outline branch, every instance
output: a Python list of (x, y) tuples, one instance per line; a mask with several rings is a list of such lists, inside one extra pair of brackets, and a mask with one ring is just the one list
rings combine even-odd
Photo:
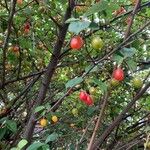
[(131, 102), (129, 102), (125, 109), (120, 113), (120, 114), (112, 123), (103, 133), (100, 138), (96, 141), (92, 147), (92, 149), (90, 150), (96, 150), (98, 146), (100, 146), (108, 136), (109, 136), (116, 126), (118, 126), (123, 119), (127, 112), (130, 110), (137, 100), (141, 98), (142, 95), (143, 97), (143, 95), (150, 86), (150, 82), (148, 82), (145, 86), (145, 87), (140, 90), (136, 95)]
[[(49, 84), (57, 66), (59, 60), (58, 60), (58, 56), (60, 55), (63, 45), (68, 28), (68, 24), (65, 23), (65, 21), (71, 17), (72, 9), (73, 11), (74, 6), (70, 5), (69, 5), (66, 11), (64, 18), (62, 27), (59, 31), (59, 33), (58, 38), (56, 42), (53, 50), (53, 54), (49, 63), (43, 79), (42, 82), (36, 102), (35, 107), (40, 106), (43, 102), (45, 98)], [(34, 128), (36, 123), (36, 119), (38, 115), (37, 112), (35, 115), (34, 110), (31, 115), (29, 120), (25, 129), (24, 136), (25, 139), (28, 140), (29, 144), (30, 144), (33, 134)], [(56, 55), (57, 57), (55, 57)]]
[[(35, 73), (24, 76), (19, 78), (7, 81), (6, 81), (4, 85), (6, 86), (6, 85), (16, 82), (30, 78), (38, 75), (42, 75), (46, 70), (46, 69)], [(0, 90), (2, 88), (2, 84), (0, 82)]]
[(131, 28), (133, 23), (134, 17), (136, 13), (140, 3), (141, 3), (141, 0), (137, 0), (136, 3), (135, 7), (134, 8), (130, 18), (132, 20), (130, 20), (125, 34), (125, 38), (123, 39), (125, 39), (129, 36)]
[(38, 79), (39, 79), (40, 75), (39, 76), (35, 78), (32, 82), (30, 82), (22, 92), (15, 98), (10, 102), (10, 105), (9, 103), (7, 107), (6, 105), (6, 111), (0, 113), (0, 119), (6, 116), (11, 113), (12, 109), (13, 110), (12, 106), (14, 106), (14, 105), (18, 99), (22, 96), (27, 92), (28, 92), (31, 87), (35, 84)]
[(9, 37), (11, 32), (11, 27), (13, 19), (13, 18), (15, 11), (16, 1), (18, 0), (13, 0), (11, 4), (11, 8), (10, 13), (8, 20), (8, 23), (6, 37), (4, 42), (3, 51), (3, 65), (2, 80), (2, 85), (4, 88), (5, 78), (5, 69), (6, 55), (6, 51), (8, 44)]
[[(118, 50), (127, 42), (132, 38), (142, 31), (146, 27), (149, 25), (150, 25), (150, 20), (149, 22), (144, 25), (144, 26), (134, 33), (132, 34), (124, 41), (116, 48), (108, 53), (98, 61), (85, 73), (83, 73), (81, 77), (85, 78), (93, 68), (104, 60), (106, 59), (116, 51)], [(50, 111), (54, 111), (58, 109), (61, 104), (66, 96), (68, 95), (70, 90), (72, 90), (73, 87), (69, 89), (68, 90), (55, 104), (50, 110)]]
[(87, 125), (84, 132), (83, 132), (82, 136), (79, 141), (80, 142), (77, 142), (75, 150), (78, 150), (79, 149), (79, 145), (83, 142), (83, 138), (84, 138), (87, 132), (89, 127), (92, 123), (94, 119), (94, 118), (93, 116)]
[(101, 108), (99, 116), (94, 129), (92, 136), (90, 140), (90, 142), (88, 146), (87, 150), (91, 150), (93, 144), (95, 139), (98, 128), (100, 128), (102, 121), (102, 120), (104, 116), (104, 112), (107, 104), (108, 96), (108, 91), (104, 96), (103, 101), (102, 108)]
[(110, 56), (115, 52), (123, 47), (124, 45), (125, 44), (131, 39), (141, 32), (142, 31), (147, 27), (150, 26), (150, 21), (147, 22), (147, 23), (134, 33), (129, 36), (127, 37), (129, 38), (127, 38), (117, 47), (113, 50), (109, 52), (103, 57), (99, 60), (98, 60), (96, 64), (97, 64), (104, 60)]

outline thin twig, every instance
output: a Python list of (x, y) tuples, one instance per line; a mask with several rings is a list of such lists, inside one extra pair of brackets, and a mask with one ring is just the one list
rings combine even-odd
[(89, 143), (87, 150), (91, 150), (91, 148), (94, 142), (98, 128), (100, 128), (102, 121), (102, 120), (104, 116), (104, 112), (107, 104), (108, 96), (108, 92), (106, 92), (103, 99), (103, 103), (100, 111), (99, 116), (96, 123), (94, 130)]
[(13, 18), (15, 11), (16, 1), (18, 0), (13, 0), (11, 4), (11, 8), (10, 13), (8, 20), (8, 23), (6, 37), (4, 42), (3, 51), (3, 65), (2, 80), (2, 86), (4, 86), (5, 80), (5, 69), (6, 55), (6, 51), (8, 44), (9, 38), (11, 31), (11, 27), (13, 19)]

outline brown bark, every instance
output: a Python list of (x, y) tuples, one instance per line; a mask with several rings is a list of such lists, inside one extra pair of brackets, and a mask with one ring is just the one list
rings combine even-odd
[[(73, 1), (70, 1), (68, 8), (67, 8), (62, 27), (59, 31), (59, 33), (58, 38), (56, 42), (53, 50), (53, 54), (50, 61), (46, 71), (43, 78), (41, 88), (40, 88), (38, 96), (36, 102), (36, 107), (42, 104), (45, 98), (48, 87), (55, 70), (57, 66), (59, 59), (58, 59), (60, 55), (62, 46), (65, 39), (66, 34), (68, 29), (68, 24), (65, 23), (65, 21), (71, 17), (71, 13), (73, 9), (74, 5), (75, 4), (71, 3)], [(31, 141), (34, 129), (36, 122), (36, 118), (38, 114), (35, 114), (33, 111), (32, 114), (29, 120), (25, 129), (24, 136), (24, 138), (28, 140), (29, 144)]]
[(97, 147), (101, 146), (101, 145), (105, 140), (111, 133), (115, 128), (116, 127), (118, 126), (123, 119), (126, 114), (132, 107), (135, 103), (146, 91), (150, 86), (150, 82), (148, 83), (147, 83), (145, 87), (140, 90), (130, 103), (128, 103), (128, 104), (124, 110), (119, 114), (121, 115), (118, 115), (118, 116), (112, 123), (103, 133), (100, 137), (93, 145), (91, 149), (92, 150), (96, 150), (97, 148)]

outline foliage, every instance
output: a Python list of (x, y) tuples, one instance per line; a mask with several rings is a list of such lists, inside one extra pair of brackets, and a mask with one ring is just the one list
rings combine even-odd
[[(143, 87), (149, 83), (150, 50), (149, 24), (139, 31), (146, 22), (150, 21), (150, 12), (149, 8), (150, 2), (147, 0), (142, 1), (135, 15), (129, 36), (134, 36), (124, 43), (124, 37), (129, 27), (129, 22), (127, 22), (127, 18), (132, 16), (132, 12), (135, 6), (131, 0), (101, 0), (97, 1), (87, 0), (74, 0), (76, 5), (72, 10), (72, 14), (66, 21), (64, 17), (70, 2), (59, 0), (46, 0), (42, 1), (38, 0), (23, 0), (22, 4), (16, 3), (14, 12), (12, 2), (3, 0), (0, 3), (0, 87), (0, 149), (7, 150), (7, 149), (18, 150), (25, 148), (28, 150), (44, 150), (51, 149), (64, 150), (68, 149), (72, 150), (78, 147), (78, 149), (86, 149), (96, 124), (104, 99), (106, 93), (109, 93), (108, 100), (101, 126), (96, 133), (98, 139), (117, 117), (136, 96), (140, 91), (140, 89), (134, 89), (132, 83), (132, 79), (136, 77), (140, 78), (144, 82)], [(138, 149), (143, 148), (144, 142), (148, 135), (146, 129), (150, 120), (149, 114), (150, 108), (150, 103), (149, 90), (145, 90), (144, 94), (141, 94), (133, 106), (126, 113), (124, 117), (111, 133), (106, 141), (103, 141), (102, 148), (107, 149), (118, 149), (123, 146), (127, 148), (133, 144), (133, 149)], [(125, 79), (119, 83), (117, 87), (111, 87), (110, 81), (112, 77), (112, 72), (117, 66), (121, 66), (125, 73)], [(29, 117), (36, 113), (36, 122), (33, 128), (33, 136), (31, 144), (26, 138), (24, 134), (28, 127)], [(72, 50), (70, 47), (70, 39), (76, 35), (80, 35), (84, 40), (84, 46), (79, 50)], [(94, 105), (90, 106), (85, 105), (79, 98), (79, 94), (83, 89), (91, 96), (94, 101)], [(99, 36), (103, 41), (104, 45), (102, 49), (93, 49), (91, 42), (93, 38)], [(44, 117), (49, 121), (47, 127), (40, 127), (39, 120)], [(114, 12), (123, 6), (126, 12), (116, 15)], [(58, 116), (58, 120), (55, 124), (52, 120), (53, 115)], [(73, 108), (78, 110), (75, 116), (72, 112)], [(39, 96), (42, 92), (41, 101), (40, 103)], [(10, 22), (11, 13), (14, 13)], [(93, 92), (89, 93), (92, 86)], [(112, 145), (115, 139), (116, 144)], [(66, 33), (63, 32), (67, 29)], [(135, 143), (139, 140), (138, 144)]]

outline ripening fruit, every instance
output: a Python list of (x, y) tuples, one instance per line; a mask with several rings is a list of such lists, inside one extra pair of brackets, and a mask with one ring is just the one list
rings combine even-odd
[(89, 90), (90, 94), (95, 94), (96, 92), (96, 88), (94, 87), (90, 87)]
[(86, 100), (85, 103), (90, 106), (91, 105), (93, 105), (93, 100), (90, 95), (88, 95)]
[(55, 123), (58, 122), (58, 117), (56, 116), (52, 116), (51, 120)]
[(83, 46), (84, 42), (82, 38), (82, 36), (81, 38), (78, 34), (78, 36), (75, 36), (71, 39), (70, 46), (73, 50), (74, 49), (78, 50), (79, 49)]
[(113, 78), (119, 81), (125, 80), (124, 79), (124, 73), (122, 69), (120, 68), (118, 68), (114, 70), (112, 76)]
[(143, 83), (141, 79), (139, 78), (135, 78), (132, 80), (132, 84), (135, 89), (138, 89), (142, 87)]
[(42, 127), (43, 127), (47, 126), (48, 122), (47, 119), (43, 118), (39, 121), (39, 122)]
[(87, 100), (87, 93), (85, 91), (81, 91), (79, 96), (80, 100), (85, 101)]
[(17, 4), (20, 5), (22, 5), (23, 1), (24, 0), (17, 0)]
[(93, 48), (96, 49), (102, 49), (102, 48), (104, 45), (103, 40), (99, 37), (97, 36), (93, 38), (91, 43)]
[(110, 80), (110, 85), (113, 87), (115, 87), (119, 85), (119, 81), (113, 78)]
[(24, 33), (25, 35), (29, 34), (30, 30), (31, 29), (24, 29)]
[(17, 45), (13, 47), (13, 52), (16, 52), (14, 53), (19, 52), (19, 47)]
[(79, 115), (78, 114), (78, 109), (77, 108), (73, 108), (72, 110), (72, 114), (75, 116)]
[(30, 23), (28, 22), (27, 21), (24, 25), (24, 29), (30, 29)]

